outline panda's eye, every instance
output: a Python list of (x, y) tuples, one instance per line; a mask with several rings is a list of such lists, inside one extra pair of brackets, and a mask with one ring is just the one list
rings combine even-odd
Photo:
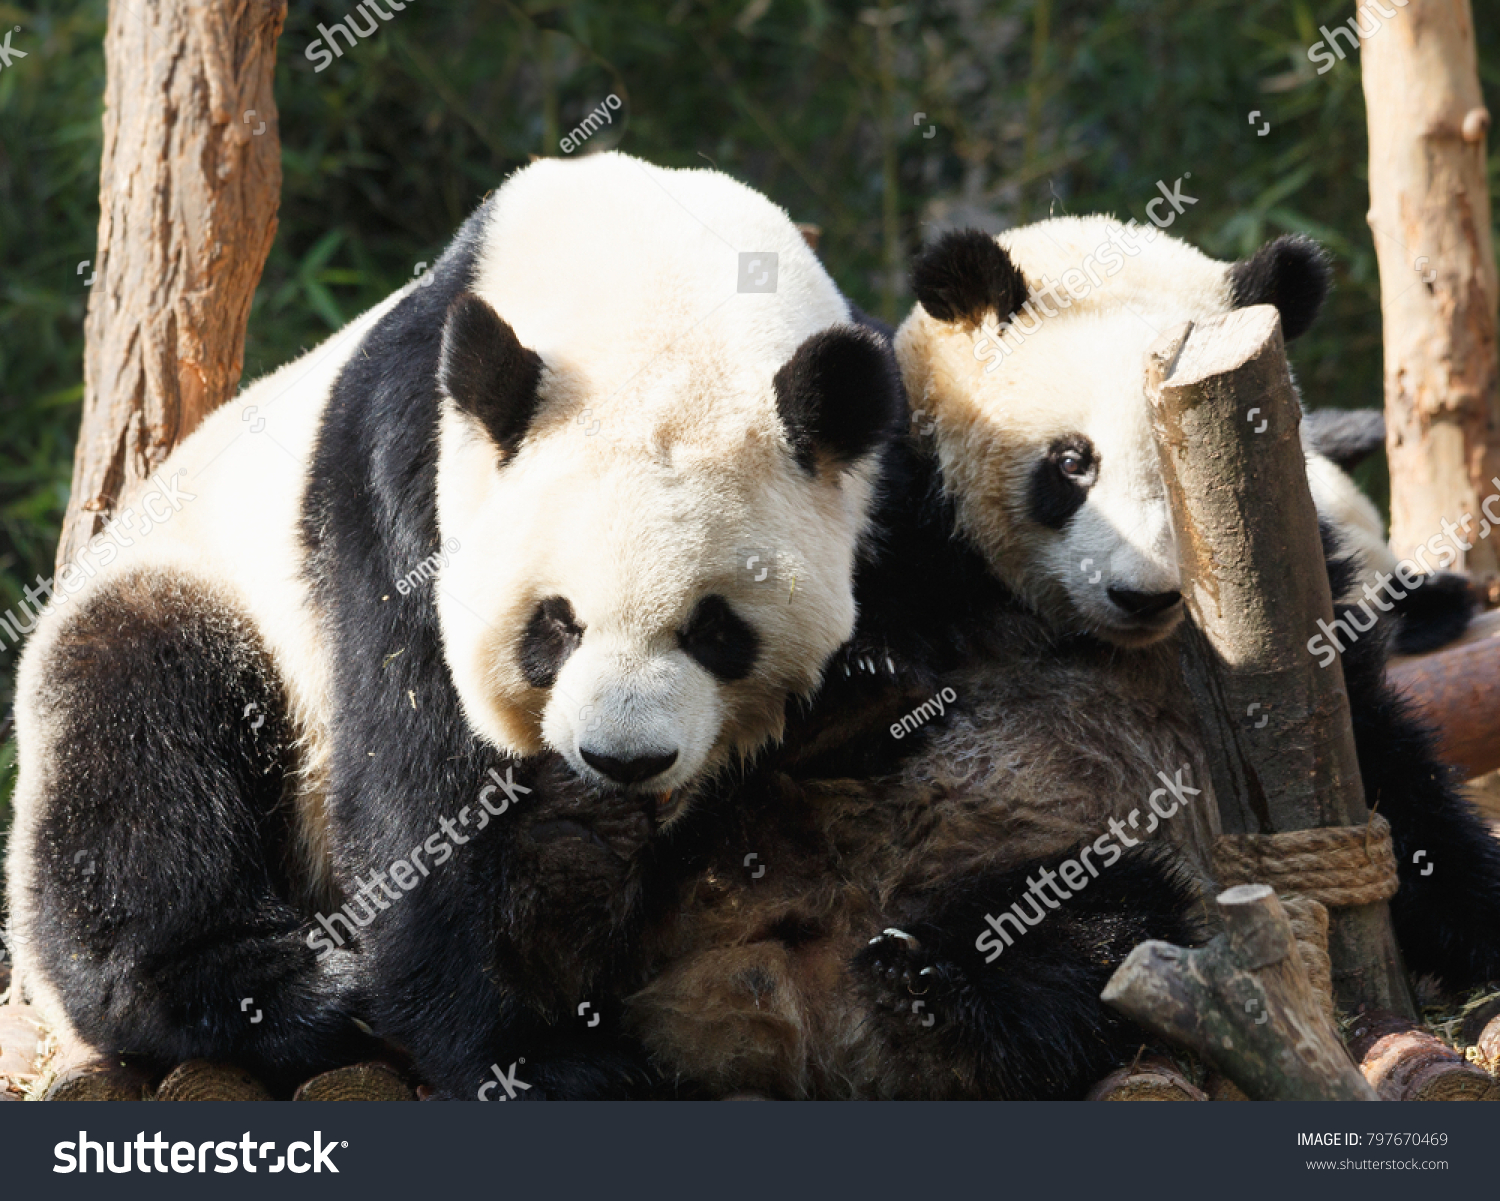
[(1059, 475), (1071, 483), (1085, 487), (1091, 486), (1096, 481), (1098, 462), (1092, 443), (1085, 437), (1078, 435), (1058, 442), (1050, 449), (1048, 457)]
[(759, 639), (752, 627), (732, 609), (723, 596), (710, 595), (699, 602), (687, 622), (677, 633), (679, 646), (703, 667), (719, 679), (728, 682), (742, 679), (750, 673), (758, 654)]
[(523, 675), (533, 687), (547, 688), (552, 686), (563, 664), (583, 639), (584, 628), (577, 620), (570, 603), (562, 596), (552, 596), (539, 602), (522, 635), (519, 657)]

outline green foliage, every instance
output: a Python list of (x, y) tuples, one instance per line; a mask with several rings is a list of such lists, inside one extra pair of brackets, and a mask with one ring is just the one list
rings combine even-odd
[[(1295, 348), (1296, 368), (1313, 403), (1353, 408), (1380, 404), (1379, 288), (1366, 212), (1365, 122), (1355, 57), (1319, 77), (1306, 55), (1320, 28), (1349, 18), (1345, 0), (882, 0), (714, 0), (412, 4), (320, 72), (304, 53), (324, 25), (344, 18), (354, 0), (294, 1), (280, 47), (276, 84), (285, 175), (279, 232), (251, 313), (246, 378), (272, 370), (430, 264), (475, 203), (532, 155), (560, 155), (559, 140), (611, 92), (625, 107), (575, 154), (616, 146), (667, 166), (715, 165), (768, 192), (796, 218), (823, 226), (823, 259), (861, 305), (897, 319), (908, 303), (898, 268), (934, 226), (974, 223), (993, 229), (1052, 213), (1103, 211), (1140, 220), (1161, 179), (1199, 199), (1171, 229), (1220, 257), (1239, 256), (1278, 232), (1304, 231), (1324, 241), (1336, 258), (1338, 288), (1324, 322)], [(14, 607), (24, 583), (48, 572), (67, 491), (82, 388), (82, 318), (87, 294), (75, 266), (95, 253), (105, 0), (48, 0), (28, 9), (0, 3), (0, 31), (20, 24), (11, 44), (28, 55), (0, 71), (0, 295), (0, 612)], [(1477, 3), (1482, 75), (1492, 111), (1500, 111), (1500, 21)], [(10, 648), (0, 650), (0, 714), (9, 705)], [(1490, 157), (1491, 181), (1500, 182), (1500, 154)]]

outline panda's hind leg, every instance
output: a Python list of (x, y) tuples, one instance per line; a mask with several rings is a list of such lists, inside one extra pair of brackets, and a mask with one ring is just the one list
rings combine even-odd
[(163, 1065), (197, 1057), (237, 1062), (277, 1086), (356, 1054), (363, 1037), (348, 1018), (352, 983), (347, 951), (318, 958), (306, 942), (307, 920), (294, 904), (291, 815), (283, 799), (292, 737), (281, 682), (251, 621), (214, 589), (177, 574), (139, 572), (88, 596), (51, 634), (22, 680), (21, 768), (11, 880), (12, 920), (24, 944), (29, 976), (85, 1042), (107, 1052), (136, 1053)]

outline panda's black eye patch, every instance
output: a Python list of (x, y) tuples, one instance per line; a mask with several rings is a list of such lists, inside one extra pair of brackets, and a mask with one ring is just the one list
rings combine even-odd
[(1088, 491), (1098, 479), (1098, 457), (1092, 442), (1082, 435), (1070, 435), (1053, 442), (1046, 454), (1036, 465), (1031, 474), (1028, 505), (1031, 518), (1041, 525), (1060, 530), (1085, 501)]
[(758, 654), (759, 638), (753, 628), (732, 609), (723, 596), (711, 595), (700, 600), (687, 622), (678, 633), (678, 641), (681, 648), (715, 677), (726, 682), (742, 679), (750, 673)]
[(563, 665), (582, 640), (584, 628), (576, 619), (572, 606), (563, 596), (553, 596), (540, 601), (523, 631), (519, 655), (521, 669), (528, 683), (536, 688), (547, 688), (553, 685)]

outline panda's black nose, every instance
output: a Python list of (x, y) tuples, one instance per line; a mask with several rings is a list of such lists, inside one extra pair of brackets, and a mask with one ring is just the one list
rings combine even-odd
[(1175, 590), (1151, 593), (1111, 587), (1107, 589), (1107, 594), (1112, 602), (1132, 617), (1147, 618), (1155, 616), (1171, 608), (1181, 600), (1181, 593)]
[(616, 783), (629, 785), (644, 782), (664, 772), (674, 764), (678, 756), (676, 750), (663, 754), (642, 756), (626, 759), (595, 752), (580, 747), (580, 755), (590, 766)]

